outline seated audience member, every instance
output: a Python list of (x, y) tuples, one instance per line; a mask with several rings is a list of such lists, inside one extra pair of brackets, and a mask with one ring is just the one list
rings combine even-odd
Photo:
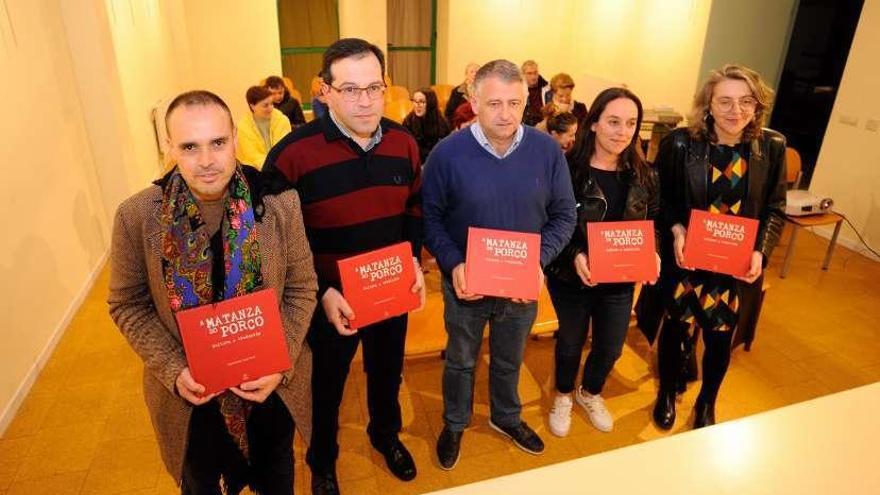
[(271, 76), (266, 79), (265, 86), (272, 92), (273, 98), (273, 105), (287, 117), (290, 123), (292, 129), (305, 123), (305, 119), (300, 102), (291, 96), (282, 78), (277, 76)]
[(452, 130), (458, 130), (466, 127), (475, 121), (477, 117), (473, 110), (472, 105), (468, 102), (463, 102), (454, 112), (451, 123)]
[(541, 129), (549, 134), (560, 146), (563, 152), (566, 153), (572, 149), (579, 128), (577, 119), (571, 112), (563, 112), (556, 115), (548, 117), (545, 121), (545, 129)]
[(540, 131), (547, 133), (548, 132), (547, 123), (549, 118), (560, 114), (566, 111), (559, 107), (555, 104), (551, 102), (543, 106), (541, 110), (542, 120), (533, 126)]
[(465, 73), (465, 80), (451, 92), (449, 99), (444, 110), (444, 116), (448, 122), (452, 122), (454, 114), (461, 104), (468, 101), (475, 75), (480, 66), (475, 63), (470, 63), (466, 66)]
[(257, 168), (261, 168), (270, 149), (287, 134), (291, 131), (290, 123), (284, 115), (273, 106), (274, 96), (267, 88), (260, 86), (253, 86), (247, 90), (246, 97), (251, 113), (241, 118), (237, 123), (237, 136), (236, 157), (241, 163), (251, 165)]
[(550, 90), (545, 95), (545, 103), (553, 103), (562, 111), (567, 111), (573, 113), (577, 118), (579, 123), (582, 125), (588, 114), (588, 109), (585, 104), (574, 100), (572, 94), (575, 85), (574, 81), (570, 75), (566, 73), (559, 73), (551, 78), (550, 85)]
[(450, 133), (449, 126), (439, 111), (436, 93), (431, 88), (421, 88), (412, 95), (413, 110), (404, 119), (403, 124), (414, 136), (419, 146), (420, 162), (424, 164), (431, 149), (442, 139)]
[(326, 113), (328, 108), (323, 93), (322, 95), (321, 87), (323, 83), (323, 80), (319, 74), (313, 82), (311, 87), (312, 101), (311, 103), (314, 119), (321, 119)]
[(528, 91), (528, 96), (523, 117), (523, 123), (532, 127), (542, 120), (542, 108), (545, 102), (545, 95), (550, 89), (549, 85), (545, 79), (539, 74), (538, 64), (533, 60), (527, 60), (522, 64), (521, 69), (527, 85)]

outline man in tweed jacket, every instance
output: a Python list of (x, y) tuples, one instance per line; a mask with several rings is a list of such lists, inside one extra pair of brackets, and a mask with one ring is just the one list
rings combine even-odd
[[(311, 422), (310, 386), (311, 354), (304, 339), (316, 302), (317, 285), (312, 258), (304, 232), (298, 196), (294, 191), (263, 198), (259, 173), (235, 161), (235, 131), (228, 107), (219, 97), (206, 91), (192, 91), (178, 96), (169, 107), (166, 119), (174, 168), (166, 176), (122, 203), (117, 211), (113, 230), (109, 303), (111, 316), (144, 364), (143, 390), (163, 460), (169, 473), (182, 485), (182, 493), (218, 493), (221, 480), (228, 493), (238, 493), (246, 484), (261, 493), (293, 493), (293, 425), (309, 441)], [(185, 309), (178, 301), (194, 300), (193, 287), (198, 294), (193, 305), (214, 302), (264, 288), (273, 288), (278, 299), (292, 369), (246, 382), (219, 394), (205, 395), (203, 386), (192, 380), (174, 315), (176, 309)], [(233, 428), (235, 417), (243, 420), (245, 428)], [(239, 265), (229, 252), (243, 253)], [(196, 253), (186, 247), (203, 243)], [(243, 244), (235, 244), (236, 237), (245, 239)], [(202, 266), (192, 259), (204, 259)]]

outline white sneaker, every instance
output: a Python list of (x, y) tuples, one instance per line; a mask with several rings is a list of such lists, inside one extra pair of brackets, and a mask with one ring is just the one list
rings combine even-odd
[(549, 428), (552, 433), (559, 437), (564, 437), (569, 433), (571, 422), (572, 399), (570, 394), (561, 395), (557, 394), (554, 400), (554, 403), (549, 414)]
[(594, 427), (603, 432), (610, 432), (613, 428), (613, 419), (609, 411), (605, 406), (603, 398), (599, 395), (593, 395), (579, 387), (575, 394), (575, 399), (585, 410), (590, 420)]

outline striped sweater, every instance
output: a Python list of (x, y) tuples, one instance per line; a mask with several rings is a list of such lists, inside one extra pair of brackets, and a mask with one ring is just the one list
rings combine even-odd
[(411, 241), (414, 255), (420, 253), (422, 222), (420, 188), (421, 179), (418, 146), (412, 136), (401, 126), (387, 119), (381, 119), (382, 137), (378, 145), (365, 152), (351, 139), (345, 136), (326, 114), (297, 129), (275, 145), (268, 155), (263, 170), (269, 194), (276, 194), (292, 188), (300, 195), (305, 229), (313, 255), (319, 284), (318, 300), (329, 287), (339, 288), (339, 277), (336, 262), (343, 258), (403, 241)]

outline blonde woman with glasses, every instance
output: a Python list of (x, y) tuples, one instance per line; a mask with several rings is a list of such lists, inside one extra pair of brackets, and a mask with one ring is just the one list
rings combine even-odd
[[(714, 424), (716, 398), (729, 364), (733, 334), (742, 314), (754, 312), (761, 288), (763, 271), (783, 229), (785, 198), (785, 138), (777, 132), (763, 128), (771, 103), (772, 92), (755, 71), (739, 65), (726, 65), (711, 73), (695, 97), (689, 127), (675, 130), (662, 142), (656, 161), (661, 183), (660, 229), (665, 238), (664, 247), (668, 262), (664, 262), (661, 285), (667, 310), (658, 343), (660, 380), (659, 393), (653, 413), (654, 420), (660, 429), (669, 429), (674, 425), (676, 393), (684, 391), (684, 364), (694, 351), (697, 334), (702, 331), (705, 348), (702, 364), (702, 386), (695, 405), (694, 429)], [(738, 277), (693, 269), (685, 265), (683, 253), (691, 208), (759, 220), (759, 229), (748, 274)]]

